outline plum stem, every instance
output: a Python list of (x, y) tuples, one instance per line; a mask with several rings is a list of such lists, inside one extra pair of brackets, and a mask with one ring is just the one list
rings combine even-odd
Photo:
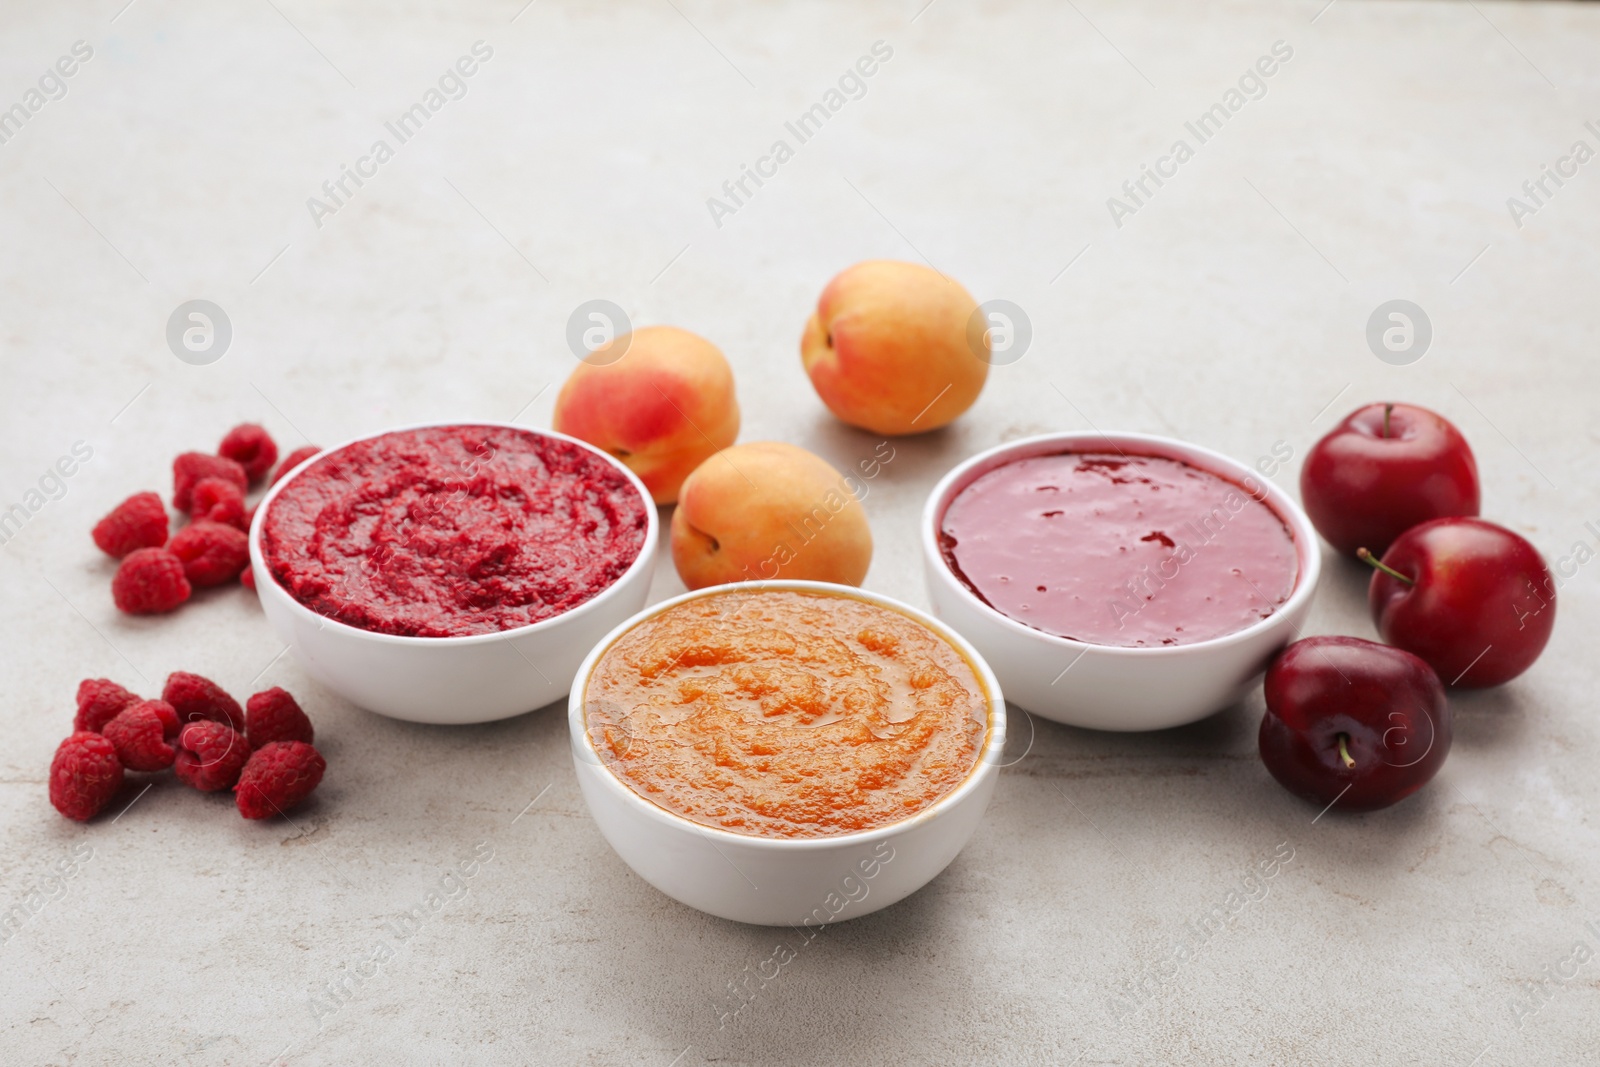
[(1348, 751), (1347, 743), (1349, 739), (1348, 734), (1342, 732), (1337, 735), (1339, 753), (1342, 760), (1347, 768), (1353, 768), (1355, 765), (1355, 761)]
[(1391, 436), (1390, 427), (1390, 417), (1394, 406), (1391, 402), (1384, 405), (1384, 410), (1382, 426), (1382, 437), (1387, 438)]
[(1414, 585), (1415, 581), (1382, 562), (1366, 548), (1358, 548), (1357, 557), (1375, 568), (1408, 585)]

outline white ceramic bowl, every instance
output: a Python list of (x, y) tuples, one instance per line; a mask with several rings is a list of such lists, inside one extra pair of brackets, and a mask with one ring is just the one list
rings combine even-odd
[[(1320, 572), (1320, 550), (1314, 528), (1300, 507), (1280, 489), (1248, 467), (1219, 453), (1175, 439), (1132, 433), (1058, 433), (1014, 441), (978, 454), (950, 471), (933, 490), (922, 514), (920, 535), (928, 591), (935, 613), (967, 638), (990, 663), (1012, 702), (1038, 716), (1075, 726), (1114, 731), (1137, 731), (1169, 728), (1199, 720), (1239, 700), (1258, 679), (1275, 653), (1296, 636), (1306, 620)], [(1261, 499), (1286, 523), (1296, 544), (1299, 572), (1292, 595), (1276, 613), (1239, 631), (1192, 644), (1137, 648), (1091, 644), (1049, 634), (1007, 617), (981, 600), (948, 567), (938, 545), (938, 529), (948, 505), (963, 488), (988, 471), (1017, 459), (1066, 451), (1117, 451), (1179, 460), (1238, 484)]]
[(318, 614), (300, 603), (273, 579), (263, 557), (260, 540), (263, 522), (276, 495), (316, 460), (308, 460), (272, 487), (257, 508), (249, 537), (250, 559), (262, 608), (274, 631), (315, 679), (359, 706), (393, 718), (433, 724), (468, 724), (508, 718), (555, 702), (568, 693), (583, 658), (602, 636), (643, 606), (653, 574), (659, 519), (649, 491), (633, 473), (608, 454), (563, 434), (480, 420), (454, 420), (403, 427), (356, 439), (338, 447), (400, 431), (451, 425), (495, 426), (568, 441), (589, 450), (626, 475), (644, 504), (648, 524), (641, 552), (627, 571), (593, 598), (561, 614), (530, 625), (493, 633), (451, 637), (396, 636), (361, 629)]
[[(628, 866), (657, 889), (684, 904), (726, 919), (760, 925), (814, 927), (858, 917), (891, 905), (926, 885), (950, 863), (973, 834), (993, 794), (1005, 741), (1005, 703), (993, 673), (969, 643), (943, 623), (886, 597), (850, 587), (817, 582), (777, 581), (708, 587), (656, 604), (618, 627), (594, 648), (583, 664), (569, 698), (569, 729), (577, 776), (586, 804), (603, 836)], [(908, 818), (873, 830), (815, 838), (779, 838), (740, 834), (700, 825), (652, 803), (621, 781), (604, 763), (593, 745), (585, 722), (585, 689), (599, 658), (628, 630), (676, 604), (732, 590), (752, 590), (832, 592), (905, 613), (953, 645), (970, 661), (988, 695), (989, 732), (975, 768), (955, 790)]]

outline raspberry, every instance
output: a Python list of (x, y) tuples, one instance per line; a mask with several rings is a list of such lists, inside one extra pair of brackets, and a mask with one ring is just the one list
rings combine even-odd
[(285, 475), (301, 463), (323, 451), (317, 446), (308, 445), (295, 450), (283, 459), (273, 477), (272, 484), (276, 484)]
[(112, 742), (97, 733), (76, 731), (59, 745), (51, 764), (49, 782), (50, 802), (62, 815), (75, 820), (87, 821), (104, 808), (122, 784), (124, 771)]
[(236, 730), (244, 730), (246, 718), (239, 704), (216, 683), (202, 676), (179, 670), (170, 674), (166, 680), (161, 699), (174, 708), (183, 724), (205, 721), (215, 721)]
[(256, 589), (256, 585), (253, 573), (253, 568), (247, 565), (240, 573), (240, 584), (253, 591)]
[(204, 453), (188, 452), (177, 457), (173, 462), (174, 484), (173, 507), (187, 514), (192, 508), (192, 489), (201, 480), (207, 478), (220, 478), (234, 483), (242, 494), (248, 489), (248, 478), (243, 467), (234, 460)]
[(199, 588), (215, 586), (234, 581), (249, 563), (248, 537), (237, 527), (209, 521), (198, 521), (178, 531), (168, 544), (168, 551), (180, 560), (185, 575), (192, 586)]
[(276, 444), (264, 428), (256, 424), (242, 424), (230, 430), (219, 445), (218, 455), (237, 461), (244, 469), (250, 482), (256, 482), (267, 474), (277, 459), (278, 451)]
[(131, 496), (118, 505), (95, 525), (91, 534), (95, 544), (108, 554), (116, 558), (121, 558), (140, 548), (160, 548), (166, 543), (169, 530), (168, 515), (160, 498), (155, 492), (140, 492)]
[(163, 700), (136, 702), (106, 724), (102, 735), (113, 744), (120, 762), (127, 770), (152, 772), (163, 770), (173, 764), (175, 751), (169, 742), (178, 732), (180, 724), (175, 709)]
[(77, 712), (74, 722), (74, 732), (102, 732), (104, 725), (129, 706), (139, 702), (140, 698), (118, 684), (107, 679), (84, 679), (77, 689)]
[(245, 520), (244, 496), (233, 482), (217, 478), (203, 478), (193, 486), (191, 497), (193, 520), (218, 522), (243, 530), (249, 529)]
[(140, 548), (123, 559), (112, 581), (113, 600), (119, 609), (129, 614), (157, 614), (173, 610), (187, 600), (191, 593), (191, 585), (185, 574), (184, 564), (176, 555), (164, 548)]
[(258, 748), (272, 742), (296, 741), (310, 744), (313, 739), (313, 728), (309, 719), (291, 695), (281, 688), (274, 688), (250, 696), (246, 704), (246, 734), (253, 748)]
[(235, 786), (236, 804), (242, 816), (248, 819), (262, 819), (282, 812), (301, 801), (315, 789), (322, 779), (326, 765), (324, 758), (310, 744), (295, 741), (269, 743), (252, 754)]
[(250, 746), (244, 737), (224, 724), (216, 722), (195, 722), (184, 726), (178, 736), (178, 744), (173, 767), (179, 780), (201, 791), (216, 792), (233, 786), (250, 756)]

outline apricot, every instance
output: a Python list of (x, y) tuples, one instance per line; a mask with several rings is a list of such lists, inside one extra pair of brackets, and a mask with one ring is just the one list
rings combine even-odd
[(969, 344), (969, 325), (978, 306), (972, 296), (958, 283), (923, 265), (891, 261), (867, 261), (850, 267), (833, 278), (824, 289), (801, 339), (802, 362), (819, 396), (834, 415), (846, 423), (884, 435), (902, 435), (936, 429), (954, 420), (975, 402), (987, 378), (989, 337), (986, 329), (973, 332), (982, 352)]
[(726, 449), (711, 456), (685, 480), (671, 523), (671, 552), (679, 576), (690, 590), (730, 582), (785, 578), (859, 585), (865, 577), (872, 557), (872, 537), (863, 507), (843, 475), (820, 457), (796, 446), (780, 442), (753, 442)]
[[(572, 371), (555, 401), (553, 428), (598, 447), (619, 459), (641, 478), (658, 505), (676, 501), (684, 479), (709, 456), (735, 442), (741, 421), (731, 368), (721, 351), (703, 337), (672, 326), (650, 326), (615, 339)], [(621, 357), (610, 363), (602, 358), (611, 346), (625, 347)]]

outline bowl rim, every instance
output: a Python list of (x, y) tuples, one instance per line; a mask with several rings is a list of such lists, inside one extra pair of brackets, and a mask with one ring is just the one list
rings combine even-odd
[[(1129, 659), (1191, 657), (1245, 643), (1292, 622), (1315, 593), (1320, 577), (1321, 553), (1315, 528), (1301, 507), (1284, 490), (1243, 463), (1213, 449), (1176, 438), (1144, 433), (1094, 430), (1045, 433), (1002, 443), (965, 459), (947, 472), (931, 490), (920, 517), (919, 536), (925, 561), (966, 604), (1017, 637), (1045, 642), (1061, 649)], [(1167, 646), (1126, 646), (1106, 645), (1060, 636), (1023, 624), (986, 603), (951, 571), (938, 544), (938, 525), (954, 496), (982, 475), (1012, 460), (1085, 449), (1062, 446), (1097, 444), (1121, 451), (1128, 445), (1132, 454), (1180, 461), (1232, 482), (1244, 492), (1268, 505), (1289, 530), (1296, 549), (1299, 571), (1292, 594), (1272, 614), (1235, 631), (1201, 641)], [(1245, 484), (1246, 480), (1263, 488), (1259, 497)]]
[[(652, 565), (659, 535), (659, 513), (652, 497), (640, 478), (617, 458), (587, 442), (553, 430), (529, 427), (495, 420), (469, 419), (444, 419), (404, 425), (354, 437), (307, 458), (271, 486), (256, 506), (248, 537), (251, 566), (260, 586), (263, 580), (295, 612), (322, 629), (330, 629), (401, 647), (462, 647), (530, 636), (599, 609), (642, 570)], [(357, 627), (311, 610), (277, 582), (265, 562), (261, 544), (261, 533), (267, 512), (276, 495), (319, 460), (355, 444), (396, 433), (457, 426), (481, 426), (518, 431), (568, 442), (595, 454), (623, 474), (640, 498), (647, 517), (647, 528), (638, 554), (627, 569), (593, 597), (547, 619), (513, 628), (486, 633), (436, 637), (389, 634)]]
[[(836, 583), (782, 578), (728, 583), (691, 590), (646, 607), (613, 629), (592, 648), (579, 668), (568, 697), (569, 732), (576, 759), (596, 766), (607, 789), (622, 796), (628, 807), (649, 820), (706, 837), (714, 843), (725, 842), (755, 848), (801, 852), (824, 851), (874, 843), (897, 836), (922, 823), (938, 818), (970, 797), (1000, 769), (996, 759), (1006, 744), (1006, 706), (997, 677), (979, 652), (953, 628), (925, 612), (880, 593)], [(739, 833), (698, 823), (652, 802), (635, 791), (608, 766), (596, 748), (587, 728), (585, 711), (587, 686), (601, 657), (628, 631), (671, 608), (689, 601), (734, 592), (762, 592), (767, 591), (803, 591), (848, 597), (900, 612), (934, 632), (967, 658), (984, 689), (988, 704), (988, 730), (973, 766), (957, 787), (928, 806), (886, 825), (846, 833), (804, 838), (786, 838)]]

